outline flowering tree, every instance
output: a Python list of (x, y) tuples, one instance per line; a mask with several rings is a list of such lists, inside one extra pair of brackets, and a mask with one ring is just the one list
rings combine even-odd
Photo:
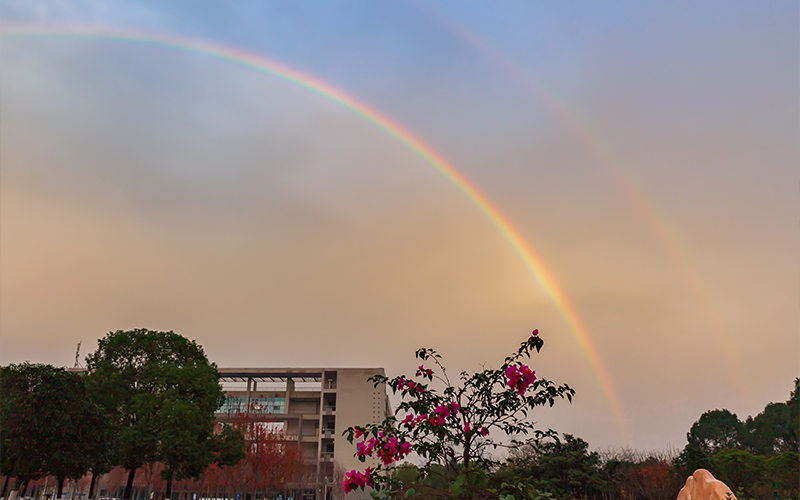
[[(403, 398), (396, 411), (396, 416), (389, 417), (379, 424), (351, 427), (344, 432), (350, 442), (356, 441), (356, 455), (363, 463), (370, 457), (379, 459), (380, 463), (363, 471), (353, 470), (347, 473), (342, 486), (345, 492), (368, 487), (374, 488), (373, 497), (402, 492), (405, 499), (419, 494), (429, 498), (435, 496), (471, 496), (486, 485), (488, 472), (494, 463), (486, 455), (487, 448), (507, 445), (492, 436), (492, 432), (506, 436), (533, 433), (538, 437), (550, 436), (553, 432), (535, 429), (533, 422), (527, 420), (530, 410), (546, 404), (553, 405), (556, 399), (566, 398), (571, 402), (574, 390), (565, 384), (559, 386), (537, 376), (523, 361), (534, 351), (539, 352), (544, 343), (536, 331), (498, 368), (471, 374), (462, 371), (457, 383), (452, 383), (435, 350), (422, 348), (415, 353), (422, 362), (413, 378), (402, 375), (391, 379), (380, 375), (370, 378), (375, 385), (384, 383)], [(389, 466), (413, 452), (422, 459), (422, 465), (415, 470), (414, 488)], [(439, 392), (429, 385), (436, 378), (445, 388)]]

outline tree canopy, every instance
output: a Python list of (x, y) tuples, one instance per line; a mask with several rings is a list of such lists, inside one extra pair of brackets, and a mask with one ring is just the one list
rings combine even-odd
[(58, 478), (59, 496), (65, 478), (79, 478), (87, 472), (106, 444), (106, 429), (105, 422), (97, 407), (91, 402), (82, 378), (78, 374), (48, 365), (24, 363), (0, 368), (0, 423), (2, 434), (3, 474), (16, 476), (20, 481), (27, 481), (51, 474)]
[(213, 436), (216, 410), (224, 403), (224, 394), (219, 384), (219, 374), (215, 364), (209, 362), (202, 348), (197, 343), (171, 331), (166, 332), (138, 329), (112, 332), (98, 342), (98, 349), (87, 358), (88, 383), (115, 430), (117, 463), (130, 471), (124, 497), (129, 499), (136, 469), (145, 464), (161, 461), (166, 465), (163, 475), (170, 486), (173, 479), (197, 476), (215, 458)]

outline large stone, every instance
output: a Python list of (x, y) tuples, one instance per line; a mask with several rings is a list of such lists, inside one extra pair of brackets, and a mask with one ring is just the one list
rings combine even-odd
[(693, 474), (687, 478), (685, 486), (680, 491), (676, 500), (734, 500), (737, 498), (726, 484), (721, 481), (716, 479), (710, 472), (704, 469), (698, 469)]

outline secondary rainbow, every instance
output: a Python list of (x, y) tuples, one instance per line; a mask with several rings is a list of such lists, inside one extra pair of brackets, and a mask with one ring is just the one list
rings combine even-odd
[(424, 142), (402, 126), (373, 108), (319, 79), (301, 72), (282, 63), (240, 49), (179, 36), (120, 29), (73, 25), (40, 25), (6, 24), (0, 26), (0, 36), (14, 38), (58, 36), (91, 39), (101, 39), (146, 44), (198, 53), (249, 67), (282, 79), (341, 105), (384, 130), (409, 148), (444, 175), (476, 205), (492, 222), (515, 249), (546, 292), (555, 303), (581, 346), (595, 373), (609, 405), (621, 430), (627, 432), (626, 418), (607, 370), (587, 329), (538, 254), (497, 206), (451, 163)]
[(714, 303), (713, 296), (681, 243), (681, 239), (668, 221), (619, 164), (609, 150), (589, 128), (576, 111), (572, 109), (516, 61), (488, 42), (485, 38), (443, 14), (428, 4), (415, 3), (416, 7), (433, 19), (440, 26), (481, 53), (496, 66), (515, 78), (526, 90), (546, 106), (551, 114), (560, 120), (582, 145), (584, 149), (615, 181), (636, 213), (675, 266), (682, 280), (690, 292), (690, 297), (698, 304), (708, 326), (708, 330), (714, 339), (740, 391), (752, 399), (754, 395), (749, 375), (745, 372), (741, 350), (730, 336), (725, 320)]

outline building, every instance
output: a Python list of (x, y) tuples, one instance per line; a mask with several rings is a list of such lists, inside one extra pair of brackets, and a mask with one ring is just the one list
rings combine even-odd
[[(246, 413), (257, 420), (282, 431), (287, 441), (296, 443), (302, 449), (305, 463), (317, 478), (316, 483), (304, 485), (303, 499), (330, 499), (334, 487), (341, 491), (341, 478), (336, 477), (338, 472), (364, 468), (371, 463), (361, 463), (354, 455), (355, 448), (341, 433), (352, 426), (381, 422), (392, 413), (385, 385), (374, 386), (369, 377), (386, 374), (382, 368), (245, 368), (220, 368), (221, 383), (228, 399), (218, 413), (218, 420), (224, 421), (234, 415)], [(361, 492), (352, 492), (347, 498), (369, 497)]]

